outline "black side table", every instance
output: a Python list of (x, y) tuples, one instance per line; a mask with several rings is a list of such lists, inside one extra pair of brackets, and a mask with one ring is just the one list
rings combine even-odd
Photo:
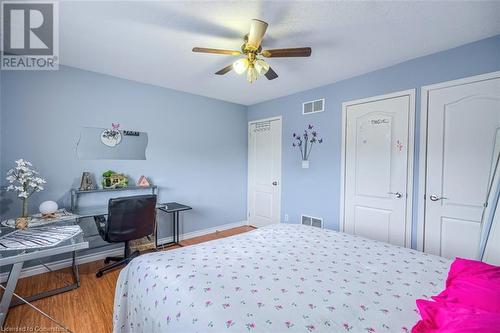
[[(174, 245), (183, 246), (180, 244), (179, 227), (179, 213), (183, 211), (191, 210), (192, 207), (174, 202), (167, 203), (161, 204), (166, 206), (158, 209), (167, 213), (171, 213), (173, 217), (173, 241), (162, 245), (163, 246), (167, 246)], [(157, 233), (158, 228), (156, 228), (155, 235), (155, 243), (156, 249), (158, 246), (158, 231)]]

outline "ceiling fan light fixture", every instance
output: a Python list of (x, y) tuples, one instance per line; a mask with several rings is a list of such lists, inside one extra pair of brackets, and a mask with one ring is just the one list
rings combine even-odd
[(241, 58), (233, 63), (233, 68), (237, 74), (241, 75), (242, 74), (246, 72), (249, 66), (249, 62), (247, 58)]
[(253, 64), (252, 64), (248, 67), (247, 74), (247, 81), (250, 83), (252, 83), (257, 80), (258, 77), (258, 73)]
[(255, 68), (260, 75), (263, 75), (267, 73), (269, 69), (270, 66), (265, 61), (261, 59), (257, 59), (255, 62)]
[(257, 19), (252, 19), (250, 26), (250, 30), (248, 34), (244, 36), (240, 51), (199, 47), (193, 47), (192, 52), (228, 55), (232, 56), (237, 55), (244, 57), (237, 60), (216, 72), (215, 75), (225, 75), (233, 70), (240, 75), (246, 74), (247, 81), (251, 83), (258, 79), (259, 76), (265, 76), (267, 80), (274, 80), (278, 78), (278, 75), (262, 57), (267, 58), (302, 57), (307, 57), (311, 56), (311, 47), (298, 47), (292, 48), (270, 49), (263, 50), (262, 41), (268, 27), (267, 23)]

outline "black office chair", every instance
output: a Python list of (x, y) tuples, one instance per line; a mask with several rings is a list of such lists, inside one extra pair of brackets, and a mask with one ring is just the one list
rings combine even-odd
[(100, 235), (105, 241), (113, 243), (121, 242), (125, 242), (124, 257), (105, 257), (105, 265), (111, 261), (115, 262), (99, 269), (96, 274), (97, 277), (102, 277), (104, 273), (127, 263), (140, 254), (137, 250), (131, 254), (129, 252), (129, 241), (139, 239), (145, 237), (154, 233), (155, 225), (157, 195), (141, 195), (136, 196), (123, 197), (110, 199), (108, 205), (108, 216), (107, 221), (104, 216), (95, 216), (96, 225)]

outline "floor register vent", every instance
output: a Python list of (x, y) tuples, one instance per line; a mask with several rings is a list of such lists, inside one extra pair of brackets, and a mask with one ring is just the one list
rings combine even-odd
[(314, 227), (323, 228), (323, 220), (322, 218), (318, 218), (305, 215), (301, 215), (301, 223), (304, 225), (312, 226)]

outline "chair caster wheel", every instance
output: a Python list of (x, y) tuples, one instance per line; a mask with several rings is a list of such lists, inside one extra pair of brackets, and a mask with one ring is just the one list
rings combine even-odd
[(103, 273), (99, 271), (99, 272), (96, 273), (96, 277), (99, 278), (103, 276)]

